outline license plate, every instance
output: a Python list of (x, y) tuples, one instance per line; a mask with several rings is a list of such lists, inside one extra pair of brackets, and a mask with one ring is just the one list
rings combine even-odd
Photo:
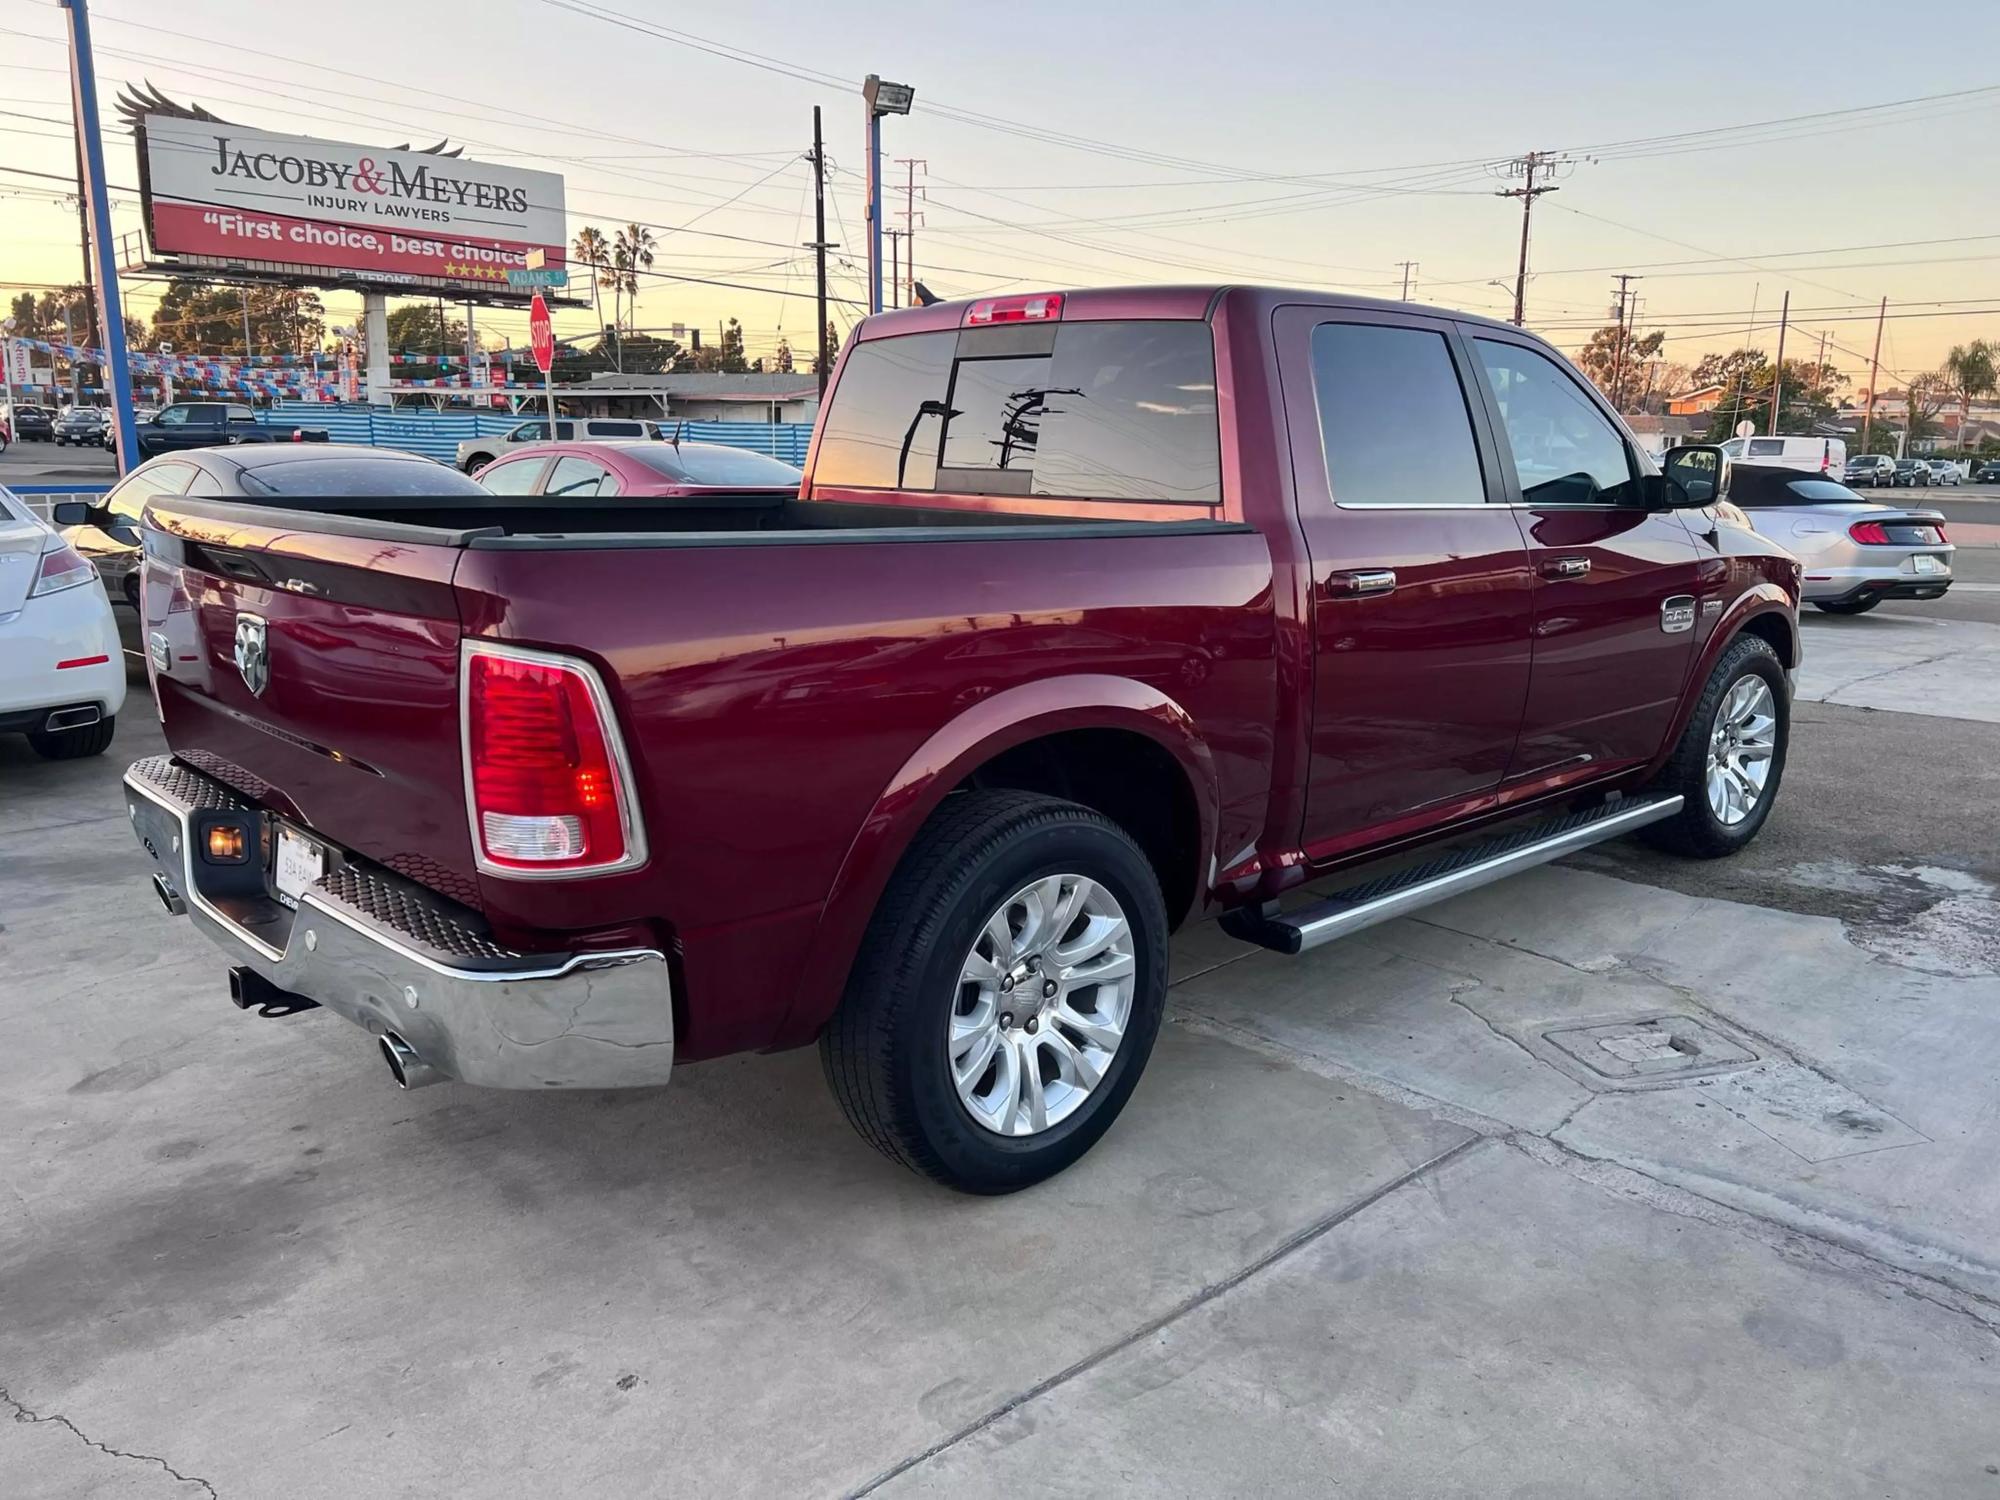
[(1917, 555), (1913, 560), (1915, 572), (1919, 574), (1939, 574), (1947, 571), (1941, 559), (1928, 555)]
[(273, 872), (274, 882), (280, 900), (288, 906), (296, 907), (299, 896), (325, 873), (326, 853), (324, 846), (282, 825), (278, 830)]

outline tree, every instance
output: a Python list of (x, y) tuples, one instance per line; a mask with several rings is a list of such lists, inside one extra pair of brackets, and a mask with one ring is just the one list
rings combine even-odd
[(816, 374), (821, 372), (822, 362), (830, 369), (832, 364), (837, 358), (841, 341), (834, 322), (829, 318), (822, 333), (823, 357), (815, 357), (811, 365), (812, 372)]
[(1975, 340), (1969, 344), (1956, 346), (1951, 349), (1939, 373), (1947, 377), (1959, 402), (1961, 415), (1957, 443), (1958, 450), (1963, 452), (1965, 432), (1970, 419), (1970, 405), (1974, 399), (1993, 394), (2000, 383), (2000, 351), (1984, 340)]
[(1953, 379), (1942, 370), (1918, 375), (1909, 380), (1907, 394), (1907, 413), (1905, 429), (1910, 446), (1929, 436), (1935, 427), (1935, 418), (1955, 393)]
[(794, 373), (794, 354), (788, 339), (780, 335), (775, 353), (772, 357), (770, 366), (774, 373)]
[[(288, 287), (226, 288), (186, 277), (170, 280), (154, 317), (154, 333), (184, 353), (244, 354), (244, 317), (247, 300), (252, 344), (258, 353), (303, 352), (319, 347), (325, 334), (325, 311), (317, 294)], [(137, 344), (137, 337), (128, 334), (128, 341)]]
[(1625, 412), (1637, 407), (1639, 394), (1646, 384), (1645, 362), (1657, 355), (1664, 342), (1664, 333), (1658, 330), (1638, 337), (1633, 329), (1614, 323), (1596, 331), (1579, 354), (1577, 364), (1618, 411)]
[(613, 264), (619, 279), (619, 287), (631, 300), (631, 313), (635, 315), (639, 274), (652, 266), (657, 242), (651, 230), (637, 223), (631, 223), (616, 233), (613, 254)]
[(435, 354), (463, 357), (467, 333), (465, 321), (445, 315), (435, 301), (410, 302), (395, 309), (387, 317), (388, 346), (392, 359), (411, 353), (422, 355)]
[(605, 284), (611, 257), (610, 244), (601, 230), (594, 226), (586, 226), (577, 233), (572, 248), (572, 255), (590, 273), (594, 312), (599, 328), (604, 327), (598, 289)]

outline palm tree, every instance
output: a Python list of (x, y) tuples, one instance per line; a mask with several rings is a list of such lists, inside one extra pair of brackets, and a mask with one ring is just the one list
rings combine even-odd
[(632, 312), (636, 315), (636, 300), (638, 289), (638, 274), (652, 266), (657, 242), (651, 230), (637, 223), (631, 223), (617, 233), (617, 244), (623, 256), (621, 270), (624, 290), (631, 299)]
[(589, 268), (592, 278), (593, 304), (600, 329), (602, 328), (601, 307), (597, 291), (603, 279), (601, 273), (609, 261), (609, 243), (601, 230), (593, 226), (586, 226), (577, 233), (570, 253), (582, 265)]
[(1946, 357), (1942, 372), (1947, 375), (1961, 405), (1961, 420), (1958, 432), (1957, 447), (1962, 452), (1972, 399), (1994, 394), (2000, 386), (2000, 349), (1984, 340), (1975, 340), (1967, 345), (1954, 346)]

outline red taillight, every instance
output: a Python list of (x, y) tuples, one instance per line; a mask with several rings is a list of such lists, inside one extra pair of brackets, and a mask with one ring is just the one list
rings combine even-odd
[(36, 577), (29, 590), (29, 597), (40, 597), (91, 582), (97, 577), (95, 566), (73, 547), (57, 538), (51, 537), (41, 557)]
[(1852, 524), (1849, 528), (1849, 536), (1858, 543), (1886, 545), (1890, 543), (1890, 539), (1883, 525), (1877, 522), (1864, 521)]
[(464, 660), (463, 709), (469, 807), (479, 865), (500, 874), (568, 874), (632, 868), (644, 861), (645, 851), (622, 748), (601, 681), (586, 664), (545, 653), (468, 642)]
[(1064, 299), (1062, 294), (1040, 294), (1034, 295), (980, 300), (971, 304), (962, 321), (966, 327), (1029, 321), (1060, 320)]

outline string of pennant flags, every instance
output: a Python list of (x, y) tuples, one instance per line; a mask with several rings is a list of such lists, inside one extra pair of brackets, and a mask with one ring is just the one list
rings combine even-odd
[[(128, 366), (137, 373), (213, 390), (286, 395), (309, 393), (331, 399), (342, 385), (336, 356), (293, 355), (195, 357), (130, 350), (127, 357)], [(411, 352), (391, 357), (402, 363), (432, 364), (451, 374), (397, 379), (396, 385), (417, 388), (474, 388), (474, 375), (464, 358)], [(15, 342), (40, 353), (102, 366), (106, 359), (101, 349), (42, 339), (18, 338)], [(483, 389), (498, 389), (538, 383), (517, 379), (510, 368), (492, 370), (478, 386)], [(523, 355), (510, 351), (489, 356), (495, 363), (509, 368)], [(321, 369), (321, 359), (334, 368)]]

